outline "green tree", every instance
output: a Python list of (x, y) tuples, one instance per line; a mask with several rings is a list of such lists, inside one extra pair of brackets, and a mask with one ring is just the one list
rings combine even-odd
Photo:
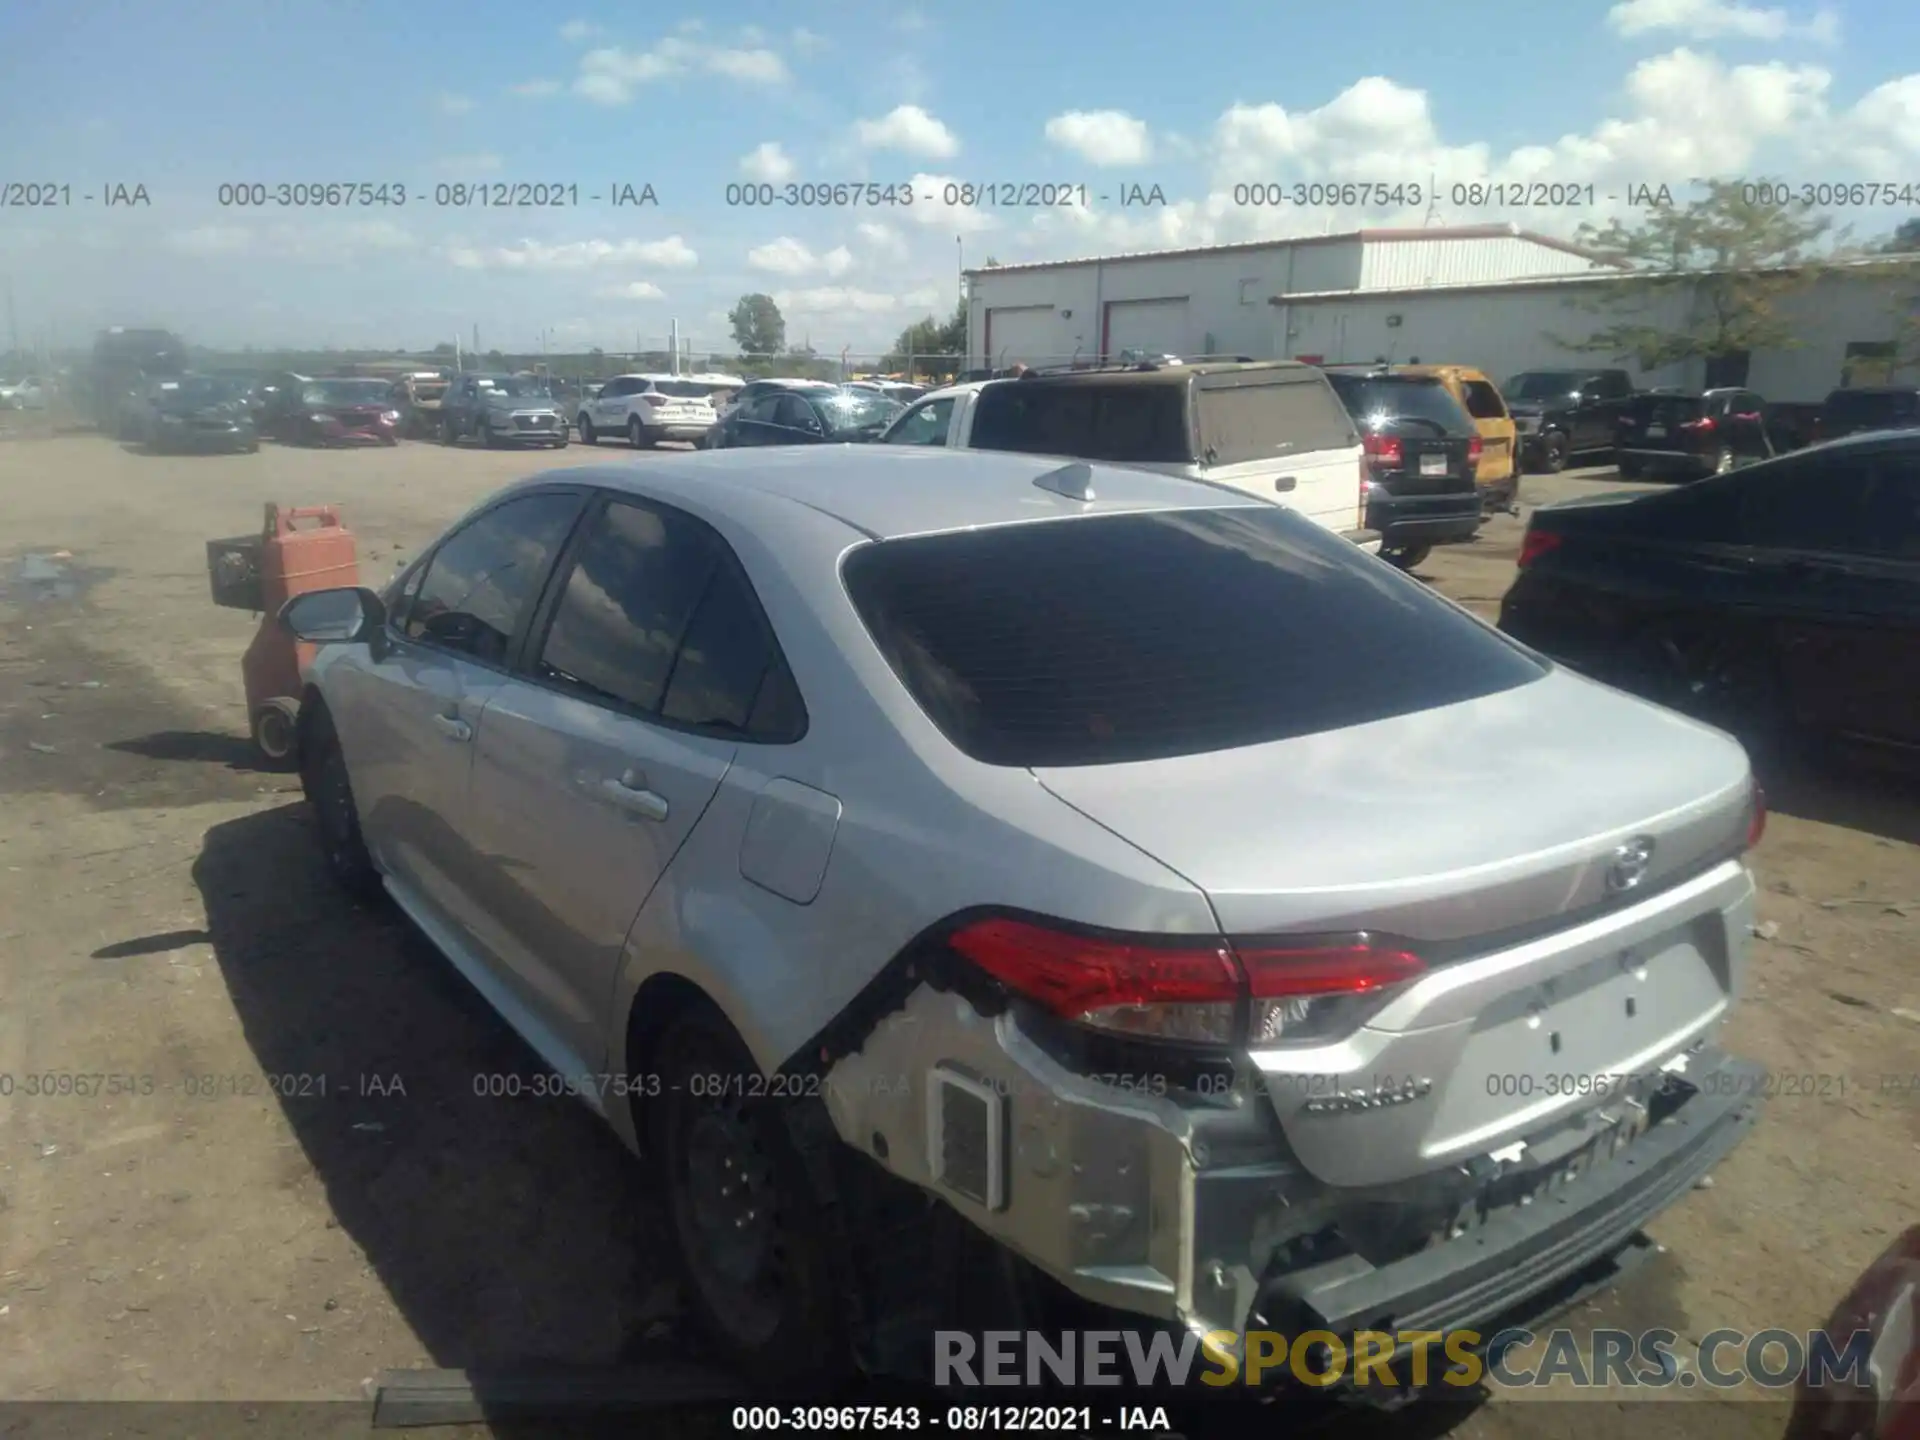
[(734, 341), (743, 355), (774, 355), (784, 351), (786, 343), (786, 327), (784, 318), (771, 296), (759, 293), (742, 296), (728, 316)]
[(1583, 340), (1560, 342), (1577, 351), (1606, 354), (1649, 370), (1693, 360), (1797, 346), (1801, 342), (1793, 318), (1782, 313), (1782, 301), (1812, 286), (1838, 257), (1832, 219), (1803, 204), (1757, 204), (1753, 188), (1734, 181), (1695, 181), (1705, 196), (1683, 204), (1664, 196), (1630, 226), (1616, 219), (1605, 226), (1582, 225), (1578, 239), (1586, 248), (1621, 268), (1618, 277), (1597, 287), (1588, 307), (1610, 321)]
[(962, 301), (944, 322), (930, 315), (903, 330), (881, 362), (881, 369), (889, 371), (900, 370), (911, 359), (920, 372), (947, 373), (956, 371), (967, 349), (967, 306)]

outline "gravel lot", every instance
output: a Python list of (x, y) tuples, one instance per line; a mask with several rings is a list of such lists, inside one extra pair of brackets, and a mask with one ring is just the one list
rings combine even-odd
[[(522, 455), (410, 445), (380, 453), (267, 449), (254, 457), (154, 458), (95, 436), (0, 442), (0, 995), (0, 1076), (15, 1077), (0, 1105), (0, 1399), (357, 1399), (364, 1379), (385, 1367), (612, 1361), (675, 1326), (645, 1180), (591, 1118), (560, 1101), (480, 1099), (475, 1075), (535, 1072), (529, 1054), (397, 920), (344, 906), (326, 884), (294, 781), (252, 767), (237, 666), (256, 622), (209, 604), (203, 541), (257, 528), (263, 502), (340, 504), (360, 543), (364, 577), (378, 583), (457, 512), (511, 477), (588, 458), (583, 449)], [(1574, 1323), (1798, 1329), (1816, 1325), (1860, 1268), (1912, 1219), (1919, 1150), (1920, 987), (1914, 938), (1920, 907), (1920, 797), (1880, 781), (1796, 778), (1776, 786), (1772, 828), (1754, 860), (1763, 888), (1750, 996), (1734, 1025), (1734, 1044), (1788, 1077), (1757, 1134), (1654, 1232), (1668, 1251)], [(1782, 1416), (1765, 1405), (1641, 1407), (1630, 1420), (1612, 1403), (1560, 1407), (1525, 1424), (1506, 1400), (1459, 1422), (1459, 1435), (1645, 1433), (1690, 1410), (1689, 1434), (1777, 1435)], [(1510, 577), (1522, 522), (1501, 518), (1472, 546), (1436, 554), (1426, 578), (1488, 616)], [(1615, 485), (1610, 471), (1529, 480), (1529, 501)], [(25, 1076), (103, 1075), (93, 1094), (27, 1097)], [(651, 464), (608, 446), (605, 462)]]

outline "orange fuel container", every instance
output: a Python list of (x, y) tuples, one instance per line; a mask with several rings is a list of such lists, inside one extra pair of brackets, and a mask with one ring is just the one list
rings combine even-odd
[[(277, 625), (278, 612), (288, 599), (311, 591), (359, 585), (356, 542), (334, 506), (287, 508), (267, 503), (263, 531), (255, 545), (218, 541), (209, 547), (216, 603), (235, 603), (222, 598), (222, 576), (213, 545), (225, 545), (230, 584), (235, 562), (253, 572), (227, 593), (241, 595), (263, 618), (241, 664), (253, 742), (270, 762), (285, 763), (293, 756), (303, 668), (312, 661), (317, 646), (296, 640)], [(246, 566), (245, 551), (254, 550), (253, 565)]]

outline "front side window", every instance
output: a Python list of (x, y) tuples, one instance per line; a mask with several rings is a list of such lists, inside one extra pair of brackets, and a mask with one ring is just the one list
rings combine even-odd
[(923, 404), (901, 416), (882, 438), (887, 444), (936, 447), (944, 447), (947, 443), (952, 413), (956, 402), (952, 397)]
[(493, 665), (504, 664), (513, 640), (577, 514), (580, 502), (577, 493), (546, 492), (509, 500), (484, 513), (437, 546), (405, 618), (405, 635)]

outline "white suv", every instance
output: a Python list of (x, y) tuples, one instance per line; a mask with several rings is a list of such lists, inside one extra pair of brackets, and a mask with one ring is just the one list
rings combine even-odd
[(1013, 451), (1148, 468), (1240, 491), (1289, 508), (1372, 552), (1379, 549), (1380, 534), (1366, 527), (1366, 476), (1361, 441), (1347, 412), (1321, 371), (1296, 361), (1206, 364), (1146, 363), (964, 383), (935, 391), (918, 400), (879, 438), (882, 444)]
[(616, 377), (581, 402), (574, 422), (582, 443), (594, 444), (606, 436), (624, 436), (634, 448), (648, 448), (663, 440), (698, 441), (717, 420), (711, 400), (713, 385), (701, 379), (668, 375), (634, 374)]

